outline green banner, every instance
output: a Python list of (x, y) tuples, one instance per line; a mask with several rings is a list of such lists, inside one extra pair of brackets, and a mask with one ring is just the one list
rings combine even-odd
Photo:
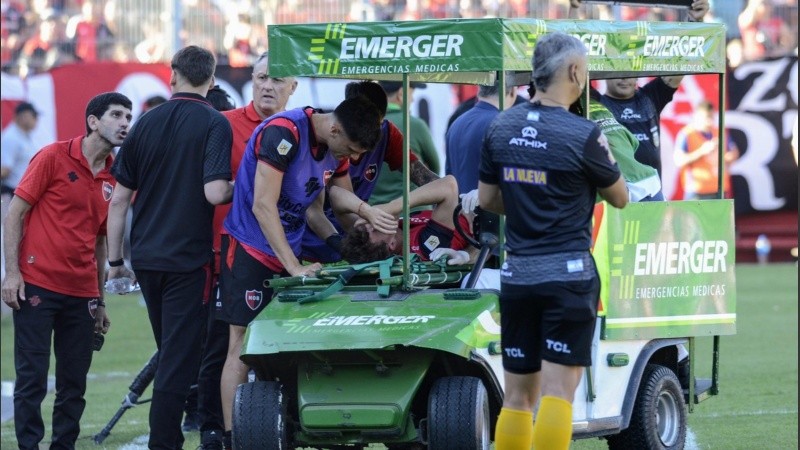
[(602, 203), (595, 215), (596, 244), (593, 252), (604, 286), (601, 294), (605, 325), (603, 337), (607, 339), (647, 339), (669, 337), (727, 335), (736, 333), (735, 247), (733, 205), (731, 200), (632, 203), (620, 211)]
[(286, 25), (274, 25), (269, 28), (270, 70), (274, 76), (321, 76), (345, 78), (399, 80), (408, 73), (411, 80), (443, 82), (485, 83), (492, 82), (496, 71), (530, 72), (533, 49), (539, 37), (549, 32), (561, 31), (575, 36), (585, 43), (589, 54), (589, 68), (594, 79), (640, 74), (721, 73), (725, 72), (725, 34), (723, 25), (699, 23), (624, 22), (522, 19), (447, 19), (423, 21)]

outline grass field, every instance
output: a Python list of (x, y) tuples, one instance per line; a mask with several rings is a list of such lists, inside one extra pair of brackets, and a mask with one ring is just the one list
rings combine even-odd
[[(686, 448), (709, 449), (797, 449), (798, 442), (798, 270), (795, 264), (765, 266), (743, 265), (737, 266), (737, 293), (738, 335), (722, 338), (720, 395), (696, 406), (695, 412), (689, 416), (690, 433)], [(79, 449), (132, 449), (146, 448), (147, 420), (148, 406), (144, 405), (128, 410), (101, 447), (95, 445), (90, 438), (100, 431), (118, 409), (131, 381), (154, 351), (154, 345), (144, 309), (137, 297), (128, 296), (107, 299), (113, 324), (102, 351), (96, 354), (91, 370)], [(0, 323), (0, 379), (14, 380), (12, 318), (7, 315)], [(1, 425), (0, 448), (16, 448), (13, 421)], [(574, 443), (572, 449), (605, 449), (605, 441), (594, 439)], [(43, 412), (48, 430), (45, 441), (49, 441), (49, 427), (53, 398), (52, 392), (43, 403)], [(699, 340), (699, 355), (711, 356), (710, 339)], [(185, 449), (194, 449), (198, 444), (198, 433), (188, 433)]]

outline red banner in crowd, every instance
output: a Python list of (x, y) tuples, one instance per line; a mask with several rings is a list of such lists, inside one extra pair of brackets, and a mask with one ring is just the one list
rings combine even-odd
[[(741, 152), (741, 158), (731, 165), (737, 213), (780, 210), (798, 210), (798, 185), (797, 168), (790, 144), (792, 127), (797, 120), (797, 57), (788, 58), (744, 64), (728, 75), (728, 101), (726, 119), (728, 130)], [(2, 73), (2, 128), (6, 127), (13, 117), (13, 108), (22, 100), (31, 102), (40, 113), (34, 139), (41, 146), (85, 133), (84, 114), (86, 103), (96, 94), (107, 91), (120, 91), (133, 101), (133, 116), (138, 118), (145, 100), (153, 95), (170, 96), (169, 83), (170, 69), (167, 65), (97, 63), (65, 66), (24, 80)], [(714, 75), (686, 76), (673, 100), (663, 112), (661, 137), (664, 193), (669, 198), (680, 198), (681, 191), (676, 170), (672, 161), (675, 135), (690, 119), (695, 104), (706, 98), (717, 106), (718, 77)], [(342, 99), (343, 89), (318, 88), (317, 84), (331, 81), (304, 79), (291, 102), (293, 106), (310, 104), (315, 106), (332, 107)], [(217, 82), (230, 93), (239, 107), (251, 98), (250, 68), (221, 67), (217, 71)], [(420, 91), (420, 98), (436, 107), (436, 117), (429, 117), (437, 142), (441, 142), (442, 126), (458, 102), (453, 89)], [(436, 99), (426, 98), (435, 93)]]

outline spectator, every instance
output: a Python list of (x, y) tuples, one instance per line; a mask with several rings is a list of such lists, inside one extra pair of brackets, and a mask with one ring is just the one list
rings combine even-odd
[[(603, 135), (594, 123), (568, 112), (567, 108), (580, 97), (588, 80), (586, 49), (580, 40), (556, 31), (541, 37), (534, 48), (532, 77), (536, 92), (530, 103), (501, 112), (490, 126), (485, 138), (480, 166), (479, 198), (481, 207), (495, 213), (506, 214), (506, 248), (508, 255), (503, 269), (500, 299), (505, 395), (495, 431), (495, 449), (568, 449), (572, 436), (572, 400), (584, 369), (592, 363), (592, 345), (600, 286), (591, 252), (591, 218), (597, 192), (616, 208), (625, 206), (628, 196), (623, 179), (610, 153)], [(547, 151), (536, 150), (520, 140), (548, 143)], [(538, 403), (536, 420), (531, 416)], [(557, 348), (546, 343), (559, 342)]]
[(103, 300), (102, 285), (105, 278), (106, 235), (106, 219), (114, 184), (110, 171), (113, 147), (122, 143), (131, 120), (131, 100), (120, 94), (112, 92), (96, 96), (87, 104), (85, 116), (87, 135), (46, 146), (36, 154), (21, 179), (11, 203), (3, 234), (7, 269), (2, 285), (2, 300), (13, 309), (16, 382), (14, 392), (14, 414), (17, 443), (20, 449), (38, 449), (45, 432), (41, 411), (41, 404), (47, 392), (47, 381), (50, 362), (51, 342), (55, 357), (56, 394), (53, 411), (51, 448), (73, 449), (80, 432), (80, 419), (84, 410), (87, 373), (91, 364), (94, 333), (107, 333), (110, 323)]
[(72, 17), (67, 24), (66, 37), (74, 42), (75, 54), (82, 62), (95, 62), (101, 59), (100, 56), (107, 54), (107, 49), (112, 47), (114, 36), (104, 19), (100, 4), (95, 0), (84, 0), (81, 6), (81, 14)]
[(744, 59), (748, 61), (760, 60), (769, 57), (786, 55), (794, 48), (795, 44), (792, 34), (786, 24), (780, 17), (773, 15), (772, 6), (772, 0), (749, 0), (746, 7), (739, 16), (738, 23), (742, 39)]
[[(425, 122), (415, 116), (409, 116), (408, 132), (410, 136), (410, 147), (420, 161), (435, 174), (440, 173), (440, 165), (438, 155), (429, 128)], [(403, 176), (400, 172), (394, 171), (384, 162), (369, 201), (371, 205), (387, 203), (401, 195), (403, 187)], [(403, 94), (402, 83), (391, 81), (379, 81), (387, 95), (388, 102), (386, 118), (396, 126), (401, 128), (403, 121), (403, 114), (402, 110)], [(425, 83), (411, 82), (408, 94), (409, 102), (413, 97), (414, 89), (422, 89), (426, 87)]]
[(131, 233), (132, 253), (131, 264), (142, 291), (159, 353), (149, 417), (150, 433), (148, 446), (152, 449), (182, 449), (184, 440), (181, 424), (185, 402), (197, 372), (191, 369), (199, 366), (202, 319), (202, 300), (210, 294), (213, 205), (229, 202), (232, 194), (230, 165), (231, 127), (222, 114), (212, 108), (204, 98), (214, 81), (215, 58), (210, 51), (194, 46), (188, 46), (178, 51), (172, 59), (170, 83), (174, 95), (169, 101), (142, 116), (121, 147), (112, 169), (118, 183), (109, 210), (109, 279), (133, 276), (121, 256), (126, 213), (136, 192)]
[[(718, 193), (719, 182), (718, 148), (718, 131), (716, 127), (713, 106), (707, 101), (703, 101), (695, 107), (692, 123), (683, 128), (677, 135), (674, 156), (676, 166), (682, 170), (682, 178), (686, 199), (712, 199), (719, 198)], [(723, 159), (726, 166), (739, 158), (739, 151), (732, 139), (726, 135), (725, 143), (726, 151)], [(732, 198), (730, 178), (726, 168), (723, 180), (723, 192), (727, 198)]]
[(38, 112), (31, 103), (21, 102), (15, 108), (13, 122), (2, 133), (2, 148), (0, 168), (0, 179), (2, 183), (3, 204), (6, 205), (27, 168), (29, 162), (38, 150), (32, 138), (32, 131), (36, 128), (38, 120)]

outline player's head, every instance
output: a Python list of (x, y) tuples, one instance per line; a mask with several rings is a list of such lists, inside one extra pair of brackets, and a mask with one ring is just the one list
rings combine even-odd
[(261, 118), (266, 118), (280, 112), (284, 111), (291, 95), (295, 92), (298, 83), (295, 77), (271, 77), (269, 73), (269, 59), (268, 52), (264, 52), (259, 57), (254, 64), (252, 74), (253, 90), (252, 94), (254, 108)]
[(388, 105), (387, 96), (380, 84), (370, 81), (358, 81), (348, 83), (345, 87), (345, 98), (348, 99), (360, 95), (365, 97), (376, 106), (380, 114), (381, 118), (385, 117)]
[(397, 253), (398, 241), (396, 235), (387, 235), (376, 230), (369, 224), (362, 223), (356, 225), (345, 237), (342, 242), (342, 248), (340, 253), (345, 260), (352, 264), (383, 260)]
[(327, 144), (337, 158), (353, 157), (374, 149), (379, 141), (381, 133), (381, 118), (377, 108), (362, 95), (343, 100), (336, 108), (333, 113), (335, 120), (331, 127), (330, 134)]
[(127, 134), (127, 130), (132, 118), (132, 103), (130, 99), (124, 95), (116, 92), (107, 92), (98, 95), (92, 98), (87, 105), (85, 112), (85, 119), (87, 136), (96, 133), (114, 146), (120, 145)]
[(574, 99), (578, 98), (583, 90), (588, 79), (587, 62), (587, 53), (585, 45), (575, 37), (559, 32), (555, 32), (546, 35), (539, 39), (534, 50), (532, 61), (533, 68), (532, 79), (534, 85), (537, 90), (545, 93), (550, 89), (555, 87), (564, 88), (569, 87)]
[(215, 70), (216, 60), (213, 54), (209, 51), (198, 46), (190, 45), (179, 50), (173, 57), (171, 63), (172, 70), (185, 80), (193, 87), (197, 88), (207, 84), (211, 87)]

